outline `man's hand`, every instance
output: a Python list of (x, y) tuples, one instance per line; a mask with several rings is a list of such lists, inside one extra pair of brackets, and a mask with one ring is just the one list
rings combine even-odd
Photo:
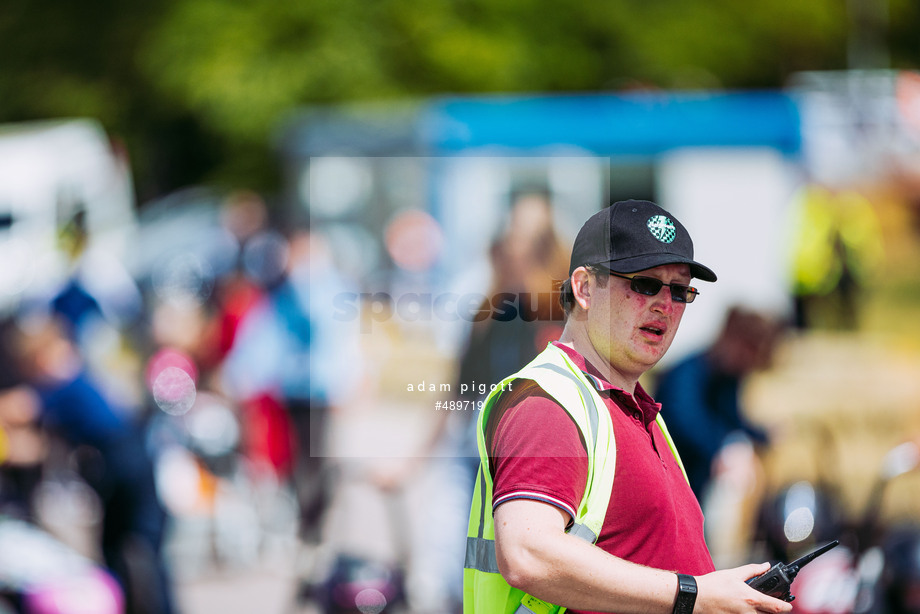
[(751, 564), (736, 568), (717, 571), (696, 578), (698, 587), (698, 594), (694, 610), (695, 614), (746, 614), (759, 613), (778, 614), (792, 611), (792, 604), (766, 595), (755, 590), (744, 583), (749, 579), (764, 573), (770, 569), (770, 563)]
[[(558, 508), (533, 500), (517, 499), (500, 504), (495, 511), (496, 552), (499, 569), (509, 583), (545, 601), (579, 610), (649, 614), (668, 614), (672, 611), (677, 589), (677, 576), (671, 572), (637, 565), (610, 555), (594, 545), (564, 533), (568, 517)], [(782, 614), (791, 611), (791, 604), (765, 595), (746, 585), (745, 581), (769, 570), (769, 564), (755, 564), (696, 576), (698, 592), (693, 614)]]

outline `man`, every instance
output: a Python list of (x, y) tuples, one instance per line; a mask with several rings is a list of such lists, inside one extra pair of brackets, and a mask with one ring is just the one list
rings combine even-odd
[(716, 274), (693, 260), (693, 244), (685, 228), (665, 211), (648, 201), (623, 201), (592, 215), (577, 235), (561, 297), (568, 316), (562, 336), (489, 398), (481, 415), (478, 435), (481, 465), (471, 511), (466, 562), (464, 606), (466, 614), (553, 613), (564, 607), (578, 612), (667, 613), (789, 612), (791, 605), (761, 594), (746, 585), (744, 581), (769, 569), (767, 563), (716, 572), (703, 537), (703, 518), (659, 414), (659, 407), (637, 381), (660, 360), (670, 346), (687, 306), (699, 293), (689, 285), (692, 277), (715, 282)]

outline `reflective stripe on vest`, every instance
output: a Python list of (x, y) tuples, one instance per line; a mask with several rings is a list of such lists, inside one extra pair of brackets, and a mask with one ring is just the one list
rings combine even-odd
[[(477, 436), (480, 458), (480, 465), (471, 507), (464, 574), (464, 614), (558, 614), (564, 609), (536, 598), (510, 586), (499, 573), (495, 554), (494, 525), (491, 506), (493, 486), (489, 466), (489, 455), (485, 440), (485, 429), (492, 409), (508, 383), (521, 379), (531, 379), (564, 408), (576, 424), (585, 441), (588, 460), (588, 473), (585, 492), (577, 510), (577, 515), (567, 533), (591, 543), (596, 542), (608, 508), (615, 474), (616, 451), (612, 420), (606, 406), (594, 387), (562, 349), (550, 344), (541, 354), (517, 373), (502, 381), (486, 399), (479, 420)], [(659, 413), (656, 421), (683, 472), (683, 467)]]

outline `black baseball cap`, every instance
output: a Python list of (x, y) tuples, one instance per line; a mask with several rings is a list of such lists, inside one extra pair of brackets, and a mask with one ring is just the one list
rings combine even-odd
[(716, 274), (709, 268), (693, 260), (693, 243), (685, 227), (670, 213), (650, 201), (638, 200), (628, 200), (615, 203), (593, 215), (583, 225), (575, 240), (571, 257), (569, 275), (577, 268), (584, 265), (599, 265), (618, 273), (633, 273), (667, 264), (689, 264), (692, 277), (711, 282), (718, 280)]

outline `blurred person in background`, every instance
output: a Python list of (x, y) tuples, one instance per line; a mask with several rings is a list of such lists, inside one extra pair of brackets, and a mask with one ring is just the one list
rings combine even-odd
[(269, 218), (266, 202), (258, 193), (247, 190), (239, 190), (228, 195), (221, 204), (220, 225), (233, 239), (237, 250), (235, 265), (215, 280), (215, 286), (208, 305), (209, 316), (196, 352), (199, 368), (206, 374), (218, 369), (233, 346), (240, 324), (251, 308), (264, 298), (264, 289), (258, 280), (247, 274), (242, 262), (249, 242), (268, 230)]
[(803, 330), (816, 327), (826, 327), (852, 331), (859, 328), (862, 298), (861, 294), (872, 271), (881, 259), (883, 241), (880, 222), (869, 200), (854, 189), (837, 188), (816, 184), (810, 184), (801, 189), (796, 199), (791, 226), (793, 232), (791, 262), (796, 329)]
[(34, 422), (45, 432), (67, 445), (80, 467), (81, 475), (96, 492), (102, 505), (100, 552), (106, 565), (119, 581), (126, 595), (127, 613), (171, 614), (174, 610), (171, 585), (161, 554), (166, 515), (157, 495), (152, 465), (139, 430), (126, 410), (118, 409), (105, 397), (86, 371), (84, 362), (61, 322), (53, 318), (35, 316), (18, 322), (8, 318), (0, 326), (0, 351), (5, 365), (17, 365), (21, 381), (16, 388), (28, 398), (36, 399)]
[(78, 206), (76, 212), (60, 229), (58, 235), (59, 247), (67, 259), (69, 268), (68, 276), (55, 291), (50, 303), (51, 310), (63, 319), (76, 339), (82, 341), (93, 334), (95, 327), (106, 325), (116, 328), (122, 328), (133, 323), (140, 317), (143, 307), (140, 291), (128, 272), (119, 262), (117, 258), (94, 249), (90, 242), (85, 210)]
[(706, 349), (683, 358), (660, 376), (656, 385), (656, 397), (663, 407), (677, 410), (667, 413), (669, 429), (683, 461), (690, 485), (700, 502), (717, 467), (715, 463), (727, 444), (746, 441), (765, 447), (769, 442), (768, 432), (747, 420), (742, 407), (742, 388), (748, 376), (771, 365), (783, 328), (779, 320), (736, 305), (729, 310), (716, 340)]
[[(358, 322), (342, 322), (334, 319), (333, 297), (350, 288), (348, 281), (336, 268), (322, 233), (303, 223), (293, 223), (288, 237), (271, 231), (252, 238), (244, 249), (243, 265), (248, 274), (259, 282), (265, 294), (240, 321), (235, 339), (222, 368), (223, 387), (244, 403), (259, 403), (263, 409), (279, 407), (293, 426), (293, 441), (282, 441), (280, 430), (269, 446), (268, 454), (277, 467), (292, 477), (300, 510), (301, 537), (310, 542), (318, 541), (321, 521), (329, 499), (328, 416), (332, 409), (344, 403), (360, 387), (355, 384), (361, 378), (362, 362), (358, 339)], [(282, 417), (273, 410), (262, 414), (266, 420)]]
[(144, 308), (143, 299), (139, 288), (119, 258), (91, 240), (85, 208), (77, 202), (74, 213), (58, 230), (58, 246), (66, 261), (67, 271), (65, 277), (50, 290), (50, 295), (33, 297), (26, 301), (30, 312), (45, 308), (60, 321), (64, 330), (76, 344), (88, 370), (107, 394), (126, 406), (132, 406), (138, 402), (136, 390), (132, 385), (136, 373), (129, 371), (135, 363), (132, 344), (140, 340), (130, 337), (135, 332), (132, 327), (140, 321)]
[[(468, 339), (460, 355), (456, 378), (451, 387), (461, 401), (481, 402), (489, 388), (518, 366), (528, 362), (561, 333), (561, 309), (558, 302), (558, 285), (566, 276), (567, 252), (554, 226), (552, 203), (548, 193), (538, 190), (523, 190), (514, 194), (503, 228), (490, 247), (491, 280), (484, 301), (477, 310), (491, 315), (471, 323)], [(462, 564), (465, 551), (466, 507), (471, 495), (479, 462), (475, 430), (477, 413), (471, 407), (455, 412), (441, 411), (437, 425), (421, 459), (435, 458), (429, 466), (432, 480), (438, 484), (431, 497), (426, 525), (431, 528), (416, 566), (419, 571), (413, 579), (413, 606), (423, 612), (458, 612), (462, 605)], [(503, 296), (512, 300), (498, 313), (494, 307)]]
[[(0, 514), (25, 519), (33, 519), (33, 498), (42, 478), (42, 465), (47, 453), (47, 446), (38, 424), (39, 402), (36, 393), (29, 387), (24, 385), (24, 379), (11, 353), (0, 351)], [(0, 330), (0, 338), (5, 338), (4, 331)], [(4, 328), (10, 324), (2, 323)]]
[[(238, 249), (235, 265), (216, 280), (209, 317), (198, 354), (205, 381), (212, 372), (215, 378), (214, 387), (228, 394), (239, 405), (244, 453), (259, 475), (253, 476), (258, 481), (268, 480), (280, 484), (288, 483), (293, 473), (296, 442), (284, 385), (281, 381), (285, 361), (297, 359), (305, 322), (301, 310), (289, 297), (290, 282), (287, 276), (289, 241), (272, 227), (267, 204), (258, 192), (239, 190), (230, 194), (221, 205), (221, 225), (236, 241)], [(248, 353), (258, 353), (258, 361), (249, 362)]]
[[(566, 276), (567, 252), (554, 227), (551, 201), (547, 194), (540, 192), (522, 192), (514, 197), (504, 229), (490, 247), (492, 277), (486, 299), (479, 309), (492, 315), (472, 323), (468, 341), (461, 355), (456, 390), (460, 390), (459, 384), (476, 382), (488, 385), (496, 383), (521, 364), (525, 364), (561, 333), (562, 319), (557, 298), (558, 285)], [(496, 314), (493, 305), (501, 294), (513, 299), (512, 309)], [(464, 399), (477, 399), (484, 396), (474, 388), (463, 395)]]
[[(162, 496), (177, 518), (176, 531), (204, 539), (187, 541), (189, 554), (184, 562), (195, 561), (194, 553), (204, 553), (210, 564), (253, 564), (291, 544), (287, 538), (296, 526), (293, 477), (296, 439), (279, 369), (297, 369), (297, 348), (302, 327), (296, 306), (284, 312), (291, 315), (290, 322), (276, 325), (277, 306), (286, 302), (286, 267), (290, 249), (287, 239), (273, 229), (266, 203), (257, 192), (237, 189), (223, 198), (198, 230), (209, 239), (210, 250), (197, 251), (193, 248), (169, 254), (173, 262), (186, 263), (160, 278), (150, 297), (149, 357), (145, 371), (151, 420), (148, 439), (156, 454)], [(204, 511), (210, 528), (199, 533), (194, 519)], [(198, 487), (192, 491), (182, 489), (182, 474)]]

